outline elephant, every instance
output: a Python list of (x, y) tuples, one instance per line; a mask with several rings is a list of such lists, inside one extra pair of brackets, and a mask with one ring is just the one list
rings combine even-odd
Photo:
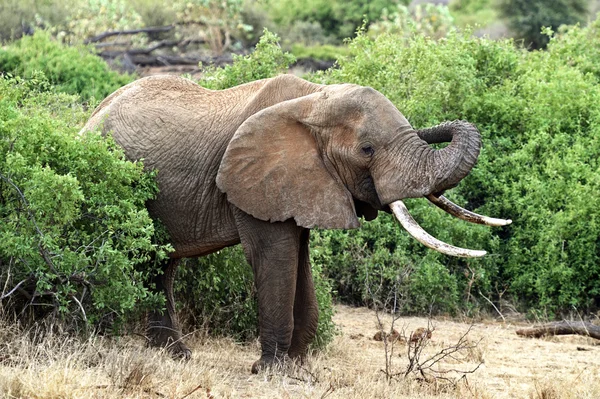
[[(174, 307), (173, 282), (180, 258), (203, 256), (240, 243), (253, 270), (258, 301), (261, 356), (252, 366), (253, 373), (287, 359), (303, 359), (317, 329), (318, 311), (309, 258), (309, 236), (311, 228), (352, 229), (360, 227), (359, 217), (372, 221), (380, 211), (393, 213), (410, 234), (429, 247), (453, 256), (483, 256), (485, 252), (458, 248), (437, 240), (425, 232), (411, 217), (401, 200), (406, 198), (425, 197), (451, 214), (475, 223), (502, 226), (511, 222), (475, 214), (447, 200), (442, 194), (459, 183), (475, 165), (481, 146), (481, 135), (473, 124), (459, 120), (416, 131), (403, 115), (384, 95), (372, 88), (349, 84), (320, 85), (286, 74), (217, 91), (209, 90), (186, 78), (171, 76), (156, 76), (141, 78), (117, 90), (99, 104), (82, 131), (98, 130), (103, 134), (110, 132), (129, 160), (143, 160), (145, 168), (156, 169), (159, 192), (147, 205), (149, 213), (167, 228), (174, 251), (154, 283), (166, 295), (166, 310), (158, 309), (148, 314), (148, 334), (153, 345), (168, 346), (176, 354), (189, 358), (191, 352), (183, 342)], [(435, 149), (429, 144), (450, 142), (445, 148)]]

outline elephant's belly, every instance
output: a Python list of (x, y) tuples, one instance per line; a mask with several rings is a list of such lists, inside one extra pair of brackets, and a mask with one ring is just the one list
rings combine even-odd
[[(180, 206), (176, 201), (161, 201), (160, 195), (156, 200), (148, 203), (148, 209), (153, 218), (160, 220), (169, 233), (169, 241), (176, 251), (169, 255), (174, 258), (203, 256), (240, 242), (239, 236), (233, 215), (228, 204), (219, 204), (219, 200), (215, 200), (211, 203), (221, 205), (215, 207), (195, 206), (189, 203)], [(166, 202), (171, 206), (162, 205)]]
[(176, 247), (174, 252), (170, 254), (170, 257), (175, 258), (198, 257), (210, 254), (220, 250), (226, 247), (235, 245), (240, 243), (239, 237), (228, 241), (223, 241), (216, 243), (209, 244), (205, 244), (200, 246), (193, 246), (183, 245), (178, 248)]

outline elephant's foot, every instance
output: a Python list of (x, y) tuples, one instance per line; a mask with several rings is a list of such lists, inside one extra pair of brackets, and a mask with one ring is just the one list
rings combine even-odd
[[(309, 339), (306, 343), (302, 343), (298, 344), (297, 342), (293, 342), (291, 346), (288, 351), (288, 356), (292, 359), (298, 364), (303, 364), (308, 355), (308, 350), (310, 341)], [(310, 339), (312, 340), (312, 335)]]
[(191, 359), (191, 350), (182, 342), (181, 333), (163, 326), (151, 326), (148, 330), (149, 340), (148, 342), (149, 346), (154, 347), (163, 348), (171, 354), (173, 358), (187, 360)]
[(261, 371), (268, 370), (274, 370), (280, 372), (287, 373), (289, 370), (289, 368), (295, 366), (296, 362), (295, 360), (286, 355), (282, 356), (270, 357), (263, 356), (252, 365), (252, 374), (257, 374)]
[(168, 345), (165, 349), (171, 354), (174, 359), (191, 360), (192, 352), (186, 345), (179, 341), (180, 342), (174, 342)]

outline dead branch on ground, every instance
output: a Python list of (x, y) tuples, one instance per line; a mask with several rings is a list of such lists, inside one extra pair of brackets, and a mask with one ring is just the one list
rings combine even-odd
[(547, 323), (537, 327), (517, 330), (516, 334), (520, 336), (526, 337), (539, 338), (548, 335), (569, 335), (573, 334), (592, 337), (590, 338), (600, 339), (600, 326), (597, 326), (589, 322), (581, 321), (562, 321), (558, 322)]
[(114, 31), (108, 31), (101, 34), (85, 40), (84, 43), (86, 44), (98, 42), (108, 37), (115, 36), (132, 35), (142, 33), (158, 33), (167, 32), (174, 29), (175, 25), (167, 25), (169, 26), (154, 27), (150, 27), (130, 30)]

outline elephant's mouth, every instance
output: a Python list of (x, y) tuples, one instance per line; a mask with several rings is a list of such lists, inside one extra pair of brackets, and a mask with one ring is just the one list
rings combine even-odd
[[(412, 236), (427, 247), (448, 255), (460, 257), (480, 257), (485, 255), (487, 251), (481, 250), (471, 250), (453, 246), (437, 239), (429, 234), (414, 220), (401, 200), (397, 200), (389, 204), (391, 210), (400, 223), (407, 231)], [(509, 220), (493, 218), (477, 214), (467, 210), (453, 203), (440, 194), (430, 194), (425, 197), (435, 205), (452, 215), (469, 222), (491, 226), (504, 226), (513, 222)]]

